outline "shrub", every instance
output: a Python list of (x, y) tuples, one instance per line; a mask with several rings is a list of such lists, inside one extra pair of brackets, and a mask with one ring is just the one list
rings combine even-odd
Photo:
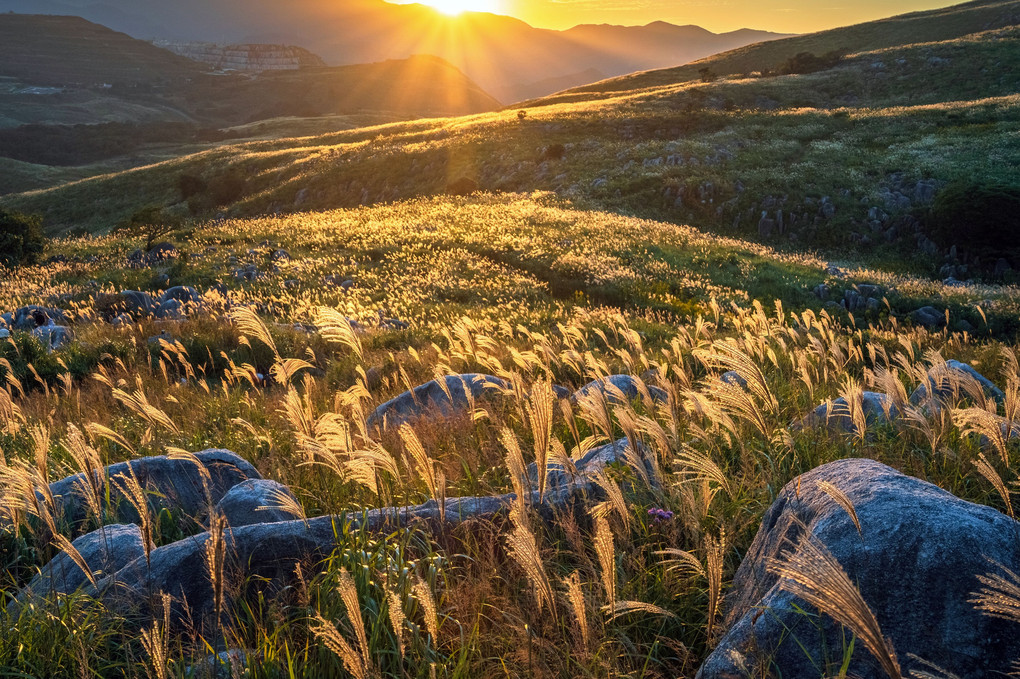
[(464, 196), (469, 195), (479, 190), (478, 182), (468, 177), (462, 177), (446, 185), (446, 194), (457, 196)]
[(810, 52), (801, 52), (788, 59), (780, 69), (781, 73), (786, 75), (793, 74), (806, 74), (826, 70), (832, 68), (842, 60), (844, 54), (839, 51), (831, 51), (821, 56), (818, 56)]
[(135, 212), (131, 217), (117, 225), (113, 230), (115, 234), (122, 234), (134, 238), (145, 238), (146, 242), (145, 248), (146, 252), (152, 249), (158, 240), (173, 233), (180, 225), (178, 220), (167, 219), (159, 206), (147, 206)]
[(45, 239), (42, 232), (41, 221), (38, 217), (28, 216), (13, 212), (8, 212), (0, 207), (0, 264), (11, 268), (21, 265), (35, 263), (45, 246)]
[(1000, 257), (1015, 262), (1020, 260), (1020, 186), (998, 183), (985, 183), (969, 180), (962, 180), (948, 185), (936, 195), (934, 202), (925, 220), (930, 236), (936, 243), (945, 248), (956, 246), (962, 252), (979, 257), (987, 265), (993, 265)]
[(719, 77), (708, 67), (704, 67), (698, 70), (701, 82), (708, 83), (714, 82)]
[(564, 145), (560, 143), (555, 143), (546, 147), (542, 155), (542, 160), (562, 160), (566, 154), (566, 149)]
[(206, 181), (199, 176), (185, 173), (178, 177), (178, 188), (181, 198), (186, 201), (192, 197), (203, 193), (208, 189), (208, 185)]
[(218, 206), (227, 205), (235, 202), (243, 196), (246, 182), (239, 172), (232, 170), (213, 178), (208, 184), (208, 189), (214, 204)]

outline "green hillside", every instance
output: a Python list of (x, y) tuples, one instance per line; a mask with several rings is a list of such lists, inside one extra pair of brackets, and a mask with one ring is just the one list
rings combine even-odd
[(590, 85), (573, 89), (568, 92), (602, 94), (621, 91), (630, 91), (699, 79), (704, 68), (719, 76), (758, 73), (780, 70), (792, 56), (806, 52), (819, 56), (832, 52), (851, 54), (911, 44), (946, 41), (985, 31), (1012, 26), (1020, 23), (1020, 3), (1015, 0), (977, 0), (941, 9), (906, 14), (866, 23), (751, 45), (716, 55), (676, 68), (654, 70), (611, 79)]
[[(846, 254), (938, 272), (944, 252), (935, 248), (923, 223), (934, 196), (943, 187), (957, 180), (1020, 182), (1018, 148), (1013, 141), (1020, 126), (1020, 30), (1012, 27), (940, 42), (915, 44), (858, 53), (823, 72), (686, 82), (572, 102), (561, 96), (528, 108), (521, 118), (516, 110), (465, 117), (392, 124), (322, 135), (226, 145), (150, 166), (5, 199), (7, 205), (43, 216), (51, 233), (79, 227), (103, 232), (144, 206), (162, 206), (167, 219), (184, 220), (225, 212), (237, 216), (354, 206), (446, 192), (450, 185), (465, 178), (487, 192), (552, 191), (581, 205), (691, 225), (715, 232), (757, 239), (781, 247), (822, 249), (836, 257)], [(237, 172), (245, 178), (244, 191), (227, 205), (182, 199), (175, 187), (180, 174), (211, 178)]]
[(205, 66), (150, 44), (77, 17), (15, 14), (0, 14), (0, 75), (16, 78), (23, 82), (41, 85), (90, 87), (104, 85), (127, 89), (169, 84), (198, 76), (206, 70)]

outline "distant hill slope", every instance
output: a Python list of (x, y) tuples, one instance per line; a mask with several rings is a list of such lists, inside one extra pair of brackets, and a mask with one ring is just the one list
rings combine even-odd
[(674, 26), (660, 21), (643, 27), (581, 26), (565, 31), (538, 29), (511, 17), (471, 12), (455, 19), (419, 4), (397, 5), (378, 0), (346, 0), (327, 3), (317, 0), (176, 0), (172, 2), (125, 0), (0, 0), (0, 12), (7, 11), (80, 15), (140, 38), (214, 42), (221, 44), (249, 42), (301, 45), (334, 65), (374, 62), (420, 54), (436, 55), (452, 63), (504, 103), (555, 92), (560, 78), (594, 70), (604, 77), (686, 63), (724, 50), (784, 36), (761, 31), (743, 30), (718, 35), (695, 26)]
[[(2, 199), (5, 206), (42, 215), (50, 232), (85, 227), (102, 232), (146, 206), (161, 206), (167, 220), (204, 219), (220, 213), (242, 217), (379, 203), (447, 192), (462, 177), (491, 192), (550, 191), (585, 206), (678, 223), (792, 248), (819, 250), (836, 259), (850, 255), (928, 269), (944, 278), (981, 270), (975, 260), (947, 259), (924, 224), (933, 200), (950, 185), (1020, 185), (1020, 25), (946, 40), (894, 46), (851, 55), (831, 68), (814, 73), (682, 82), (571, 101), (555, 97), (519, 116), (514, 109), (462, 118), (405, 122), (327, 134), (224, 145), (148, 166)], [(175, 187), (181, 174), (198, 175), (211, 182), (228, 175), (246, 177), (242, 196), (226, 204), (183, 200)], [(1020, 256), (1008, 265), (1020, 272)]]
[(137, 87), (141, 85), (166, 84), (196, 77), (206, 69), (200, 64), (126, 35), (78, 17), (10, 14), (0, 14), (0, 76), (8, 76), (32, 84), (60, 86), (73, 85), (89, 87), (105, 84), (120, 87)]
[[(282, 116), (342, 114), (381, 110), (405, 116), (462, 115), (498, 109), (501, 104), (448, 62), (434, 57), (414, 57), (371, 64), (324, 68), (319, 59), (299, 47), (291, 52), (303, 64), (315, 67), (241, 75), (212, 74), (211, 67), (77, 17), (0, 14), (0, 129), (35, 123), (64, 124), (187, 122), (204, 127), (222, 127)], [(248, 51), (265, 54), (249, 44)]]
[(597, 94), (635, 90), (698, 79), (700, 70), (706, 68), (716, 75), (748, 74), (778, 69), (790, 58), (804, 51), (819, 55), (834, 51), (855, 53), (903, 45), (950, 40), (983, 31), (1020, 24), (1020, 0), (976, 0), (946, 8), (906, 14), (871, 22), (746, 46), (699, 60), (683, 66), (632, 74), (573, 89), (563, 94), (593, 93)]
[(277, 70), (294, 70), (302, 68), (318, 68), (327, 66), (320, 57), (300, 47), (284, 45), (262, 44), (248, 44), (218, 45), (213, 43), (168, 41), (155, 41), (156, 46), (192, 60), (200, 62), (219, 70), (232, 70), (250, 72), (259, 72)]

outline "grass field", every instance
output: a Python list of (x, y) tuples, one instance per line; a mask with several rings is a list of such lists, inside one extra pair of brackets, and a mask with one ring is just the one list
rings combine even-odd
[[(20, 631), (0, 641), (0, 665), (27, 675), (183, 676), (186, 667), (225, 645), (248, 652), (236, 670), (247, 676), (480, 676), (691, 677), (719, 633), (719, 599), (768, 506), (783, 483), (823, 462), (851, 456), (876, 458), (974, 501), (1001, 506), (1002, 500), (970, 464), (983, 452), (977, 434), (983, 432), (966, 397), (940, 414), (914, 408), (900, 424), (861, 428), (854, 436), (787, 426), (826, 398), (859, 398), (862, 386), (902, 399), (930, 368), (949, 358), (963, 359), (1008, 388), (1006, 408), (1018, 398), (1013, 341), (989, 339), (986, 325), (971, 334), (927, 331), (879, 312), (870, 319), (822, 310), (809, 290), (822, 281), (838, 284), (820, 260), (702, 234), (689, 228), (573, 208), (552, 195), (426, 199), (370, 208), (198, 224), (175, 236), (189, 258), (151, 268), (131, 269), (122, 264), (138, 242), (114, 236), (57, 241), (50, 247), (69, 261), (24, 269), (0, 284), (9, 305), (58, 299), (77, 316), (75, 341), (53, 354), (19, 332), (5, 350), (8, 388), (2, 390), (3, 510), (23, 528), (3, 539), (7, 592), (13, 592), (56, 551), (51, 532), (83, 527), (49, 527), (24, 491), (76, 471), (83, 444), (104, 463), (179, 449), (230, 448), (296, 492), (306, 516), (425, 501), (440, 491), (407, 456), (411, 433), (363, 431), (365, 413), (409, 386), (452, 372), (490, 372), (520, 385), (516, 395), (498, 405), (478, 403), (470, 416), (417, 422), (412, 434), (444, 476), (444, 495), (502, 494), (515, 486), (506, 461), (511, 440), (529, 461), (544, 448), (575, 459), (594, 445), (624, 436), (647, 447), (658, 470), (651, 486), (625, 466), (604, 480), (618, 499), (601, 518), (567, 514), (547, 524), (525, 513), (506, 525), (534, 550), (508, 547), (503, 526), (477, 522), (439, 536), (412, 527), (385, 537), (342, 529), (334, 558), (308, 575), (298, 598), (273, 590), (235, 601), (221, 639), (171, 634), (150, 619), (115, 614), (82, 594), (38, 603), (0, 621)], [(206, 289), (205, 310), (182, 322), (144, 320), (116, 327), (97, 321), (96, 293), (176, 284)], [(667, 402), (554, 404), (542, 390), (550, 381), (572, 387), (611, 373), (631, 374), (669, 394)], [(855, 271), (847, 282), (873, 280), (910, 294), (954, 295), (961, 308), (977, 303), (993, 312), (1016, 304), (1016, 288), (947, 288), (875, 271)], [(327, 307), (365, 328), (357, 335), (319, 333)], [(180, 522), (154, 515), (150, 530), (157, 546), (184, 537)], [(674, 573), (657, 551), (667, 547), (688, 551), (701, 572)], [(1005, 479), (1016, 460), (1015, 442), (984, 451)], [(733, 368), (757, 385), (752, 392), (726, 390), (718, 375)], [(551, 429), (536, 430), (527, 408), (550, 408)], [(367, 486), (355, 470), (371, 449), (376, 480)], [(335, 656), (336, 636), (355, 647), (357, 660)], [(138, 630), (157, 631), (158, 646), (136, 640)], [(231, 272), (254, 264), (255, 280), (241, 280)], [(655, 521), (652, 508), (672, 510), (673, 518)], [(407, 322), (406, 330), (379, 323), (390, 317)], [(363, 647), (357, 634), (356, 614), (367, 628)], [(92, 526), (114, 508), (87, 519)], [(270, 257), (282, 247), (291, 258)]]

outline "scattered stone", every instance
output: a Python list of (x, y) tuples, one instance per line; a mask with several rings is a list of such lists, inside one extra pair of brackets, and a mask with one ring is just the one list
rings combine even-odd
[(63, 326), (51, 325), (46, 326), (38, 327), (31, 331), (32, 335), (39, 339), (50, 352), (58, 350), (70, 343), (74, 337), (69, 328)]
[[(931, 387), (935, 402), (950, 403), (958, 396), (967, 396), (969, 391), (981, 390), (989, 398), (1002, 402), (1006, 399), (1004, 392), (970, 365), (950, 358), (944, 365), (935, 365), (928, 373), (925, 380), (911, 395), (909, 400), (912, 405), (919, 405), (929, 401), (929, 387)], [(969, 380), (971, 388), (967, 389)], [(954, 390), (954, 383), (958, 386)]]
[(926, 306), (918, 309), (910, 314), (910, 318), (918, 325), (928, 328), (943, 328), (946, 324), (945, 314), (932, 306)]
[[(793, 425), (794, 429), (825, 427), (833, 431), (855, 435), (859, 434), (847, 400), (843, 396), (832, 401), (821, 404), (813, 411)], [(862, 395), (861, 407), (865, 420), (865, 426), (869, 428), (889, 423), (899, 415), (898, 409), (887, 394), (865, 391)]]
[[(137, 514), (126, 501), (120, 489), (118, 475), (129, 476), (133, 471), (142, 487), (150, 491), (150, 500), (155, 511), (165, 508), (200, 521), (211, 506), (218, 502), (230, 488), (246, 480), (262, 478), (252, 465), (228, 450), (211, 449), (194, 454), (204, 470), (200, 470), (192, 460), (162, 456), (143, 458), (115, 464), (97, 472), (96, 480), (103, 496), (108, 492), (116, 514), (124, 521), (136, 522)], [(87, 517), (87, 504), (85, 497), (87, 481), (85, 474), (78, 474), (50, 484), (50, 492), (54, 497), (57, 514), (76, 526)]]
[(457, 413), (466, 411), (474, 400), (501, 394), (510, 387), (504, 380), (490, 375), (476, 374), (448, 375), (442, 379), (443, 385), (438, 381), (434, 380), (418, 386), (380, 405), (366, 420), (369, 427), (391, 428), (426, 415), (432, 415), (449, 417)]
[(262, 523), (271, 523), (302, 518), (302, 516), (281, 506), (284, 502), (289, 501), (299, 508), (298, 501), (289, 488), (275, 481), (267, 479), (252, 479), (233, 486), (222, 498), (216, 506), (216, 511), (225, 518), (229, 526), (233, 528)]
[(154, 263), (177, 258), (179, 255), (179, 251), (176, 246), (171, 243), (165, 242), (156, 245), (146, 253), (145, 258), (149, 263)]
[(620, 394), (629, 402), (640, 397), (644, 401), (668, 402), (668, 393), (657, 386), (647, 385), (630, 375), (612, 375), (605, 378), (593, 381), (578, 389), (570, 399), (576, 403), (580, 398), (588, 397), (595, 392), (602, 392), (610, 403), (621, 404)]
[[(747, 676), (747, 672), (766, 664), (783, 677), (836, 676), (850, 635), (825, 614), (817, 615), (814, 608), (786, 591), (772, 565), (801, 550), (807, 535), (833, 555), (860, 592), (895, 650), (905, 677), (928, 669), (919, 659), (935, 664), (949, 676), (974, 679), (1007, 673), (1020, 653), (1020, 640), (1015, 623), (985, 615), (969, 602), (981, 585), (977, 576), (1000, 571), (998, 564), (1016, 564), (1020, 558), (1017, 523), (991, 508), (968, 503), (935, 486), (870, 460), (852, 459), (828, 463), (788, 483), (766, 514), (758, 533), (734, 579), (732, 591), (727, 598), (726, 633), (699, 671), (697, 679), (724, 679)], [(857, 643), (845, 675), (867, 679), (880, 679), (886, 676), (862, 644)], [(821, 481), (833, 484), (848, 497), (861, 524), (860, 534), (846, 511), (818, 486)]]
[(177, 286), (167, 289), (159, 298), (159, 303), (164, 303), (173, 300), (178, 301), (184, 304), (200, 304), (202, 301), (202, 296), (194, 287), (188, 286)]
[[(75, 539), (72, 544), (96, 578), (103, 577), (118, 570), (138, 558), (144, 557), (144, 544), (141, 532), (136, 524), (109, 525)], [(53, 594), (66, 594), (75, 592), (89, 581), (87, 576), (66, 551), (62, 551), (45, 566), (41, 570), (19, 594), (11, 606), (15, 606), (33, 598), (45, 598)]]
[(747, 380), (741, 376), (737, 371), (728, 371), (720, 377), (721, 381), (727, 384), (733, 385), (745, 389), (747, 388)]
[[(384, 508), (333, 516), (241, 526), (223, 532), (226, 560), (224, 571), (235, 574), (257, 574), (258, 578), (244, 578), (252, 588), (263, 588), (270, 593), (295, 583), (295, 566), (301, 563), (304, 574), (311, 574), (335, 549), (338, 526), (350, 525), (372, 531), (388, 531), (401, 526), (419, 524), (435, 528), (443, 526), (451, 529), (467, 521), (491, 518), (506, 511), (517, 498), (513, 493), (496, 496), (446, 498), (443, 509), (433, 500), (417, 506)], [(215, 617), (214, 598), (208, 570), (204, 567), (205, 545), (211, 535), (207, 532), (153, 550), (149, 561), (138, 558), (98, 583), (98, 588), (87, 591), (99, 597), (115, 613), (129, 611), (151, 616), (151, 592), (166, 592), (173, 597), (170, 620), (173, 631), (186, 629), (212, 637), (221, 627)], [(621, 440), (593, 451), (577, 463), (577, 475), (552, 474), (544, 498), (533, 491), (527, 501), (546, 519), (568, 510), (576, 503), (599, 501), (605, 496), (592, 477), (611, 463), (631, 464), (626, 439)]]

